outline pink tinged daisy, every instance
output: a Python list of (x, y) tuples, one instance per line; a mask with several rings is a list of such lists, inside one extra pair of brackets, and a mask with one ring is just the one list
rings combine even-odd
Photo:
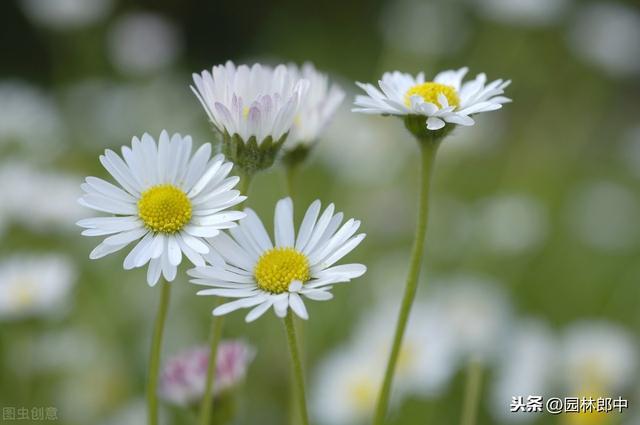
[(367, 268), (361, 264), (334, 265), (364, 240), (365, 234), (356, 234), (361, 222), (350, 218), (343, 225), (343, 212), (336, 213), (332, 203), (321, 213), (320, 201), (313, 202), (308, 209), (296, 237), (293, 220), (293, 204), (290, 198), (283, 198), (276, 204), (274, 224), (275, 245), (272, 241), (258, 216), (250, 209), (245, 210), (246, 216), (236, 228), (230, 229), (229, 234), (223, 232), (211, 242), (213, 249), (221, 257), (209, 266), (195, 268), (189, 271), (194, 283), (210, 287), (199, 291), (198, 295), (210, 295), (236, 299), (216, 308), (212, 313), (217, 316), (224, 315), (241, 308), (252, 308), (246, 317), (247, 322), (254, 321), (272, 307), (278, 317), (284, 318), (290, 309), (301, 318), (307, 319), (308, 315), (303, 298), (319, 301), (329, 300), (333, 297), (331, 291), (333, 285), (351, 280), (364, 274)]
[(389, 115), (426, 117), (424, 122), (427, 129), (433, 131), (441, 129), (447, 124), (470, 126), (474, 125), (473, 115), (499, 109), (511, 100), (503, 95), (505, 89), (511, 82), (500, 79), (488, 83), (485, 73), (478, 74), (474, 80), (462, 82), (469, 68), (458, 69), (439, 72), (432, 81), (426, 81), (424, 73), (420, 73), (416, 76), (396, 71), (384, 74), (378, 83), (379, 89), (371, 84), (356, 83), (367, 95), (356, 95), (354, 112)]
[(118, 186), (96, 177), (88, 177), (81, 186), (85, 194), (78, 200), (81, 205), (110, 215), (80, 220), (77, 224), (85, 229), (82, 234), (86, 236), (107, 236), (90, 254), (90, 259), (98, 259), (136, 243), (124, 260), (124, 268), (128, 270), (148, 264), (147, 281), (150, 286), (155, 285), (162, 274), (167, 281), (173, 281), (178, 267), (185, 255), (194, 265), (201, 266), (205, 264), (203, 257), (211, 251), (205, 238), (216, 236), (223, 229), (234, 227), (245, 214), (238, 211), (226, 211), (244, 200), (239, 191), (233, 189), (239, 181), (239, 177), (228, 177), (233, 165), (225, 160), (224, 155), (217, 155), (211, 158), (211, 144), (204, 144), (192, 154), (192, 141), (190, 136), (171, 135), (164, 131), (160, 135), (158, 143), (146, 132), (140, 139), (133, 137), (131, 146), (122, 146), (122, 157), (108, 149), (100, 158), (100, 162), (116, 181)]
[[(160, 378), (159, 391), (160, 397), (169, 403), (181, 406), (196, 406), (204, 396), (207, 371), (211, 350), (207, 347), (198, 347), (179, 354), (168, 361), (164, 367)], [(222, 341), (219, 345), (216, 358), (216, 380), (213, 395), (217, 396), (236, 387), (244, 380), (248, 368), (255, 356), (254, 349), (241, 341)]]
[(204, 108), (212, 124), (223, 136), (223, 152), (246, 174), (251, 175), (272, 165), (293, 124), (300, 107), (301, 99), (306, 95), (308, 81), (289, 71), (286, 66), (280, 65), (274, 68), (258, 64), (237, 66), (230, 61), (223, 65), (214, 66), (211, 72), (205, 70), (199, 74), (193, 73), (194, 84), (191, 88)]

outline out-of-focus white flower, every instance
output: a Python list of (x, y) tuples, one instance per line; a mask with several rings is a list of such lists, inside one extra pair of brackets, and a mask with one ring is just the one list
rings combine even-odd
[[(87, 215), (76, 201), (79, 194), (76, 177), (57, 172), (40, 170), (25, 163), (15, 162), (0, 164), (0, 180), (2, 184), (0, 188), (0, 195), (3, 201), (0, 208), (8, 221), (17, 222), (39, 232), (55, 232), (62, 229), (67, 230), (71, 229), (74, 222)], [(55, 193), (55, 202), (51, 201), (51, 195)]]
[[(400, 123), (396, 126), (391, 126), (376, 117), (359, 114), (347, 113), (349, 106), (345, 104), (344, 108), (340, 108), (331, 126), (328, 127), (324, 137), (323, 143), (319, 145), (317, 153), (321, 161), (335, 173), (349, 181), (354, 181), (358, 183), (377, 183), (388, 182), (406, 166), (406, 161), (414, 146), (404, 140), (406, 136)], [(345, 134), (348, 134), (348, 143), (345, 143)]]
[(576, 17), (571, 27), (568, 39), (570, 47), (585, 60), (614, 76), (623, 76), (638, 75), (640, 71), (640, 13), (637, 7), (617, 2), (605, 2), (601, 1), (584, 5), (578, 8)]
[(515, 25), (538, 26), (543, 26), (557, 23), (564, 15), (570, 4), (570, 0), (474, 0), (475, 4), (482, 15), (489, 19)]
[(436, 279), (435, 288), (429, 299), (435, 314), (443, 325), (447, 327), (454, 341), (457, 356), (463, 360), (471, 359), (475, 361), (485, 362), (491, 359), (495, 354), (500, 341), (507, 331), (510, 323), (511, 310), (507, 297), (494, 282), (487, 278), (479, 276), (462, 274), (444, 278)]
[[(394, 315), (390, 304), (386, 302), (376, 307), (363, 317), (355, 331), (353, 339), (347, 345), (329, 355), (321, 364), (316, 371), (312, 389), (312, 410), (320, 424), (341, 425), (361, 423), (369, 418), (374, 409), (388, 356), (395, 325), (395, 321), (388, 319)], [(411, 395), (426, 397), (438, 395), (445, 389), (455, 369), (452, 340), (448, 328), (427, 304), (417, 303), (412, 313), (400, 352), (395, 378), (396, 384), (393, 403), (397, 403), (404, 397)]]
[(498, 369), (492, 387), (490, 402), (491, 411), (495, 418), (501, 422), (530, 422), (536, 419), (535, 415), (525, 412), (511, 412), (509, 401), (514, 397), (522, 396), (526, 400), (528, 396), (543, 396), (545, 400), (553, 387), (556, 370), (556, 365), (558, 354), (555, 347), (556, 341), (548, 325), (538, 320), (532, 319), (526, 319), (516, 324), (505, 340), (506, 344), (501, 344), (502, 350), (498, 358)]
[(123, 73), (136, 75), (152, 73), (166, 68), (174, 62), (180, 52), (181, 42), (177, 28), (163, 16), (157, 14), (139, 12), (120, 16), (109, 30), (108, 38), (109, 56), (116, 68)]
[[(209, 347), (199, 347), (179, 354), (167, 362), (163, 369), (160, 381), (159, 393), (162, 398), (170, 403), (182, 406), (189, 406), (199, 403), (204, 394), (210, 351)], [(222, 341), (219, 345), (216, 361), (216, 376), (214, 394), (216, 396), (238, 385), (245, 377), (248, 367), (255, 355), (253, 348), (240, 341)]]
[(288, 65), (289, 72), (297, 79), (303, 79), (309, 81), (309, 86), (305, 95), (301, 98), (299, 110), (295, 118), (287, 139), (287, 146), (293, 150), (299, 144), (307, 146), (317, 141), (343, 100), (345, 95), (342, 89), (336, 84), (330, 84), (328, 76), (316, 70), (312, 63), (306, 63), (300, 68), (294, 65)]
[[(454, 341), (453, 336), (437, 310), (433, 309), (430, 303), (417, 302), (413, 308), (403, 341), (397, 365), (395, 377), (396, 384), (395, 389), (402, 395), (410, 394), (425, 396), (432, 396), (440, 394), (449, 382), (455, 369)], [(388, 358), (396, 323), (389, 319), (397, 314), (396, 307), (386, 304), (373, 309), (362, 319), (355, 335), (354, 343), (360, 346), (362, 351), (375, 358), (379, 366), (383, 370)]]
[(24, 11), (30, 19), (39, 24), (56, 29), (75, 29), (93, 24), (105, 18), (112, 8), (112, 0), (22, 0), (21, 3)]
[(136, 243), (124, 260), (123, 267), (127, 270), (148, 265), (147, 282), (151, 287), (157, 283), (161, 275), (169, 282), (174, 280), (183, 255), (195, 265), (205, 266), (203, 257), (209, 253), (209, 247), (204, 241), (206, 237), (216, 236), (220, 230), (236, 226), (235, 221), (245, 216), (242, 212), (229, 210), (247, 198), (234, 188), (239, 181), (239, 177), (228, 177), (233, 165), (220, 154), (211, 158), (211, 144), (205, 144), (192, 153), (192, 137), (178, 134), (170, 135), (164, 130), (156, 142), (147, 132), (140, 139), (133, 137), (131, 146), (122, 146), (122, 157), (108, 149), (100, 157), (100, 161), (119, 186), (96, 177), (87, 177), (81, 187), (85, 194), (77, 201), (83, 206), (111, 216), (92, 217), (78, 221), (77, 225), (83, 228), (82, 235), (106, 237), (90, 254), (90, 259), (98, 259), (123, 249), (135, 241)]
[(623, 185), (610, 181), (596, 181), (582, 187), (570, 199), (567, 219), (571, 228), (577, 237), (592, 248), (607, 251), (615, 251), (627, 249), (637, 244), (640, 227), (637, 219), (640, 214), (640, 208), (635, 193)]
[(246, 217), (238, 222), (238, 227), (209, 240), (213, 251), (221, 257), (217, 260), (208, 259), (212, 265), (196, 267), (187, 273), (194, 278), (190, 281), (210, 288), (199, 290), (198, 295), (209, 295), (233, 299), (213, 309), (213, 315), (220, 316), (241, 309), (251, 308), (246, 317), (247, 322), (254, 321), (272, 308), (278, 317), (284, 318), (290, 310), (302, 319), (308, 319), (308, 313), (303, 298), (315, 301), (327, 301), (333, 298), (331, 290), (335, 284), (348, 282), (363, 275), (367, 269), (364, 265), (355, 263), (334, 265), (357, 247), (365, 237), (364, 233), (356, 234), (361, 222), (352, 218), (341, 224), (345, 215), (341, 212), (335, 213), (335, 205), (330, 203), (322, 213), (320, 200), (314, 201), (307, 210), (297, 233), (294, 229), (294, 212), (291, 198), (283, 198), (276, 203), (274, 225), (275, 245), (271, 240), (262, 222), (253, 210), (245, 208)]
[(573, 324), (565, 331), (560, 364), (561, 376), (570, 392), (582, 391), (595, 392), (601, 395), (613, 395), (617, 392), (636, 382), (636, 374), (638, 354), (634, 338), (624, 329), (614, 324), (602, 321), (584, 321)]
[(387, 43), (397, 50), (418, 55), (426, 55), (443, 56), (452, 55), (461, 48), (468, 37), (469, 27), (458, 3), (446, 0), (428, 2), (417, 0), (402, 0), (387, 3), (386, 11), (382, 14), (381, 31)]
[(35, 316), (47, 316), (58, 312), (64, 308), (69, 301), (70, 293), (76, 278), (76, 272), (74, 266), (67, 258), (52, 254), (38, 256), (25, 254), (12, 256), (0, 262), (0, 320), (7, 320), (20, 319)]
[(320, 423), (326, 425), (345, 425), (361, 423), (368, 419), (374, 410), (384, 371), (384, 364), (377, 361), (366, 351), (362, 351), (361, 347), (350, 346), (333, 352), (320, 364), (316, 371), (310, 399), (310, 407), (312, 416)]
[(547, 214), (542, 204), (536, 199), (528, 195), (520, 194), (513, 194), (494, 197), (485, 201), (481, 206), (481, 212), (479, 216), (478, 229), (484, 242), (493, 250), (502, 254), (519, 254), (530, 250), (540, 245), (544, 240), (547, 234)]
[(20, 81), (5, 81), (0, 83), (0, 133), (0, 145), (7, 143), (13, 143), (25, 148), (37, 148), (39, 153), (46, 152), (51, 153), (55, 151), (54, 147), (59, 148), (63, 137), (63, 126), (58, 107), (51, 98), (34, 87)]
[(279, 65), (274, 68), (260, 64), (236, 66), (233, 62), (229, 61), (223, 65), (214, 66), (211, 72), (205, 70), (199, 74), (193, 73), (194, 84), (191, 88), (204, 108), (213, 125), (221, 132), (232, 136), (236, 133), (246, 144), (251, 137), (255, 137), (258, 145), (270, 137), (275, 143), (290, 130), (299, 111), (302, 97), (307, 96), (308, 81), (301, 80), (284, 65)]
[(471, 116), (480, 113), (498, 110), (511, 100), (503, 95), (505, 89), (511, 82), (500, 79), (488, 83), (485, 73), (478, 74), (475, 79), (463, 83), (463, 79), (468, 71), (467, 67), (456, 70), (447, 70), (436, 74), (431, 81), (425, 80), (425, 75), (421, 72), (415, 76), (397, 71), (384, 73), (382, 79), (378, 81), (379, 89), (371, 84), (355, 83), (367, 94), (356, 96), (353, 111), (362, 113), (401, 116), (419, 116), (424, 117), (427, 130), (433, 131), (441, 129), (448, 123), (452, 125), (472, 126), (475, 122)]
[[(146, 401), (143, 399), (137, 399), (120, 408), (114, 413), (108, 416), (106, 420), (99, 422), (100, 425), (139, 425), (144, 423), (147, 419), (147, 410)], [(162, 425), (166, 424), (165, 418), (162, 411), (160, 412), (159, 423)]]

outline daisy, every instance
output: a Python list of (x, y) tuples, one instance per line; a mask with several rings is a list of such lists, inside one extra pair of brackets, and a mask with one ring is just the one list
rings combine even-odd
[(320, 215), (321, 203), (317, 200), (308, 207), (296, 238), (293, 220), (293, 205), (290, 198), (284, 198), (277, 203), (275, 211), (275, 245), (271, 240), (258, 216), (251, 209), (245, 209), (246, 217), (239, 222), (239, 226), (230, 230), (230, 235), (222, 233), (212, 241), (213, 250), (222, 257), (209, 266), (196, 268), (189, 271), (194, 283), (212, 287), (199, 291), (198, 295), (211, 295), (237, 299), (213, 309), (214, 316), (224, 315), (241, 308), (254, 307), (245, 318), (247, 322), (255, 321), (272, 306), (278, 317), (285, 318), (289, 309), (302, 318), (307, 320), (308, 316), (302, 297), (320, 301), (332, 299), (331, 289), (334, 284), (347, 282), (364, 274), (366, 267), (360, 264), (333, 265), (356, 247), (364, 239), (365, 233), (354, 236), (360, 225), (360, 221), (350, 219), (340, 226), (343, 219), (343, 213), (334, 213), (334, 205), (330, 204)]
[(53, 254), (45, 255), (15, 255), (0, 262), (0, 320), (10, 320), (30, 317), (50, 315), (64, 309), (70, 299), (71, 292), (76, 278), (76, 270), (72, 263), (65, 257)]
[(211, 144), (203, 144), (192, 156), (192, 141), (190, 136), (171, 135), (164, 130), (160, 135), (158, 144), (146, 132), (141, 139), (133, 138), (131, 147), (122, 147), (122, 158), (109, 149), (100, 158), (101, 163), (121, 187), (95, 177), (88, 177), (81, 187), (85, 193), (79, 200), (81, 205), (111, 215), (80, 220), (77, 224), (86, 229), (81, 233), (86, 236), (108, 236), (90, 254), (90, 259), (97, 259), (122, 249), (133, 242), (139, 241), (124, 259), (124, 269), (140, 268), (148, 263), (147, 282), (152, 286), (156, 284), (161, 274), (169, 281), (173, 281), (176, 275), (177, 266), (181, 263), (183, 254), (195, 265), (204, 265), (203, 256), (209, 253), (209, 247), (204, 238), (216, 236), (219, 230), (235, 226), (235, 221), (245, 216), (242, 212), (225, 210), (238, 204), (246, 198), (233, 188), (239, 181), (239, 177), (227, 177), (233, 165), (225, 160), (224, 155), (217, 155), (211, 158)]
[[(163, 370), (160, 383), (159, 392), (163, 399), (173, 404), (183, 406), (193, 406), (201, 400), (205, 392), (205, 383), (210, 354), (210, 349), (206, 347), (198, 347), (179, 354), (168, 361)], [(218, 347), (216, 359), (216, 381), (214, 394), (217, 396), (237, 386), (245, 377), (248, 367), (255, 355), (254, 349), (241, 341), (222, 341)]]
[(380, 91), (371, 84), (357, 83), (368, 95), (356, 95), (354, 112), (401, 116), (426, 116), (426, 127), (429, 131), (442, 129), (447, 123), (466, 126), (475, 125), (472, 115), (499, 109), (511, 99), (501, 96), (510, 82), (499, 79), (486, 84), (487, 78), (483, 72), (474, 79), (465, 83), (461, 82), (469, 69), (465, 68), (441, 72), (431, 81), (426, 81), (424, 73), (420, 73), (416, 76), (396, 71), (384, 74), (379, 82)]
[(274, 68), (260, 64), (236, 66), (233, 62), (229, 61), (223, 65), (214, 66), (211, 72), (205, 70), (199, 74), (193, 73), (194, 84), (191, 88), (204, 108), (212, 124), (228, 139), (238, 135), (240, 143), (248, 144), (252, 139), (259, 145), (282, 144), (293, 124), (301, 102), (301, 98), (306, 94), (308, 82), (300, 79), (283, 64)]
[(298, 79), (309, 81), (309, 87), (307, 93), (301, 100), (299, 111), (295, 118), (288, 139), (293, 143), (288, 143), (292, 150), (299, 146), (308, 147), (319, 138), (322, 132), (340, 105), (345, 95), (342, 89), (337, 84), (330, 84), (327, 75), (317, 71), (313, 64), (307, 62), (300, 68), (294, 65), (288, 65), (289, 72)]

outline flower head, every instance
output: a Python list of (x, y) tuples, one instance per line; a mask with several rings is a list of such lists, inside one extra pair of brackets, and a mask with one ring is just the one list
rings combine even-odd
[[(183, 406), (192, 405), (200, 401), (204, 394), (210, 351), (209, 347), (200, 347), (184, 352), (169, 360), (164, 367), (160, 380), (159, 392), (162, 398), (171, 403)], [(224, 341), (219, 344), (216, 360), (216, 376), (214, 394), (216, 396), (236, 386), (244, 379), (248, 367), (254, 357), (254, 349), (240, 341)]]
[(309, 81), (300, 79), (285, 66), (281, 65), (274, 68), (257, 64), (236, 66), (229, 60), (225, 65), (214, 66), (211, 72), (205, 70), (200, 74), (193, 74), (194, 84), (191, 88), (204, 108), (210, 120), (223, 137), (222, 151), (247, 175), (269, 168), (273, 163), (292, 126), (302, 99), (306, 94)]
[(67, 301), (75, 279), (76, 273), (74, 267), (66, 258), (56, 255), (32, 256), (17, 256), (8, 258), (0, 263), (0, 319), (15, 319), (52, 313), (64, 305)]
[(343, 91), (338, 85), (329, 83), (329, 79), (327, 75), (316, 70), (313, 64), (307, 62), (300, 68), (294, 65), (288, 65), (289, 72), (297, 78), (309, 81), (309, 87), (306, 93), (301, 99), (299, 111), (295, 118), (290, 132), (288, 136), (288, 145), (294, 148), (299, 144), (307, 146), (318, 140), (320, 135), (340, 105), (345, 95)]
[(205, 70), (199, 74), (193, 73), (194, 84), (191, 88), (200, 101), (213, 125), (222, 133), (232, 136), (237, 134), (244, 142), (248, 142), (251, 137), (255, 137), (258, 143), (262, 143), (267, 137), (277, 141), (291, 129), (302, 98), (305, 93), (308, 83), (300, 79), (283, 64), (274, 68), (257, 64), (251, 66), (243, 65), (236, 66), (233, 62), (229, 61), (223, 65), (214, 66), (211, 72)]
[(366, 267), (360, 264), (333, 265), (356, 247), (364, 239), (365, 234), (354, 235), (360, 226), (360, 221), (350, 219), (341, 226), (343, 213), (334, 213), (334, 205), (330, 204), (320, 215), (321, 203), (317, 200), (308, 208), (296, 238), (293, 220), (293, 205), (290, 198), (284, 198), (277, 202), (274, 221), (275, 246), (272, 242), (258, 216), (250, 209), (244, 210), (247, 216), (239, 222), (239, 227), (230, 230), (230, 235), (223, 233), (211, 241), (213, 249), (221, 257), (211, 262), (211, 266), (198, 267), (189, 271), (194, 283), (212, 287), (199, 291), (198, 295), (212, 295), (237, 299), (218, 307), (213, 311), (213, 315), (223, 315), (241, 308), (254, 307), (245, 318), (249, 322), (256, 320), (272, 306), (279, 317), (284, 317), (290, 307), (300, 318), (307, 319), (308, 315), (302, 296), (312, 300), (324, 301), (332, 298), (330, 290), (334, 284), (349, 281), (364, 274)]
[(139, 241), (124, 260), (124, 269), (131, 269), (149, 264), (147, 279), (149, 285), (154, 285), (162, 274), (169, 282), (175, 278), (177, 267), (181, 262), (183, 254), (195, 265), (204, 265), (203, 256), (209, 253), (209, 247), (204, 238), (216, 236), (219, 230), (236, 226), (234, 221), (244, 217), (244, 213), (236, 211), (224, 211), (245, 200), (238, 190), (231, 190), (239, 181), (239, 177), (227, 177), (233, 165), (225, 160), (224, 155), (217, 155), (211, 158), (211, 144), (204, 144), (192, 155), (192, 137), (175, 134), (171, 137), (163, 130), (157, 144), (150, 135), (144, 134), (141, 139), (133, 138), (131, 147), (122, 147), (122, 158), (109, 149), (99, 160), (121, 187), (95, 177), (88, 177), (81, 187), (85, 193), (79, 200), (80, 204), (97, 211), (105, 212), (112, 216), (89, 218), (81, 220), (77, 224), (86, 229), (81, 233), (86, 236), (109, 236), (91, 252), (90, 259), (97, 259), (122, 249), (134, 241)]
[(356, 83), (368, 94), (356, 96), (354, 112), (403, 116), (426, 116), (426, 129), (431, 130), (438, 130), (444, 127), (446, 123), (468, 126), (475, 124), (472, 115), (499, 109), (511, 100), (501, 95), (510, 82), (499, 79), (486, 84), (487, 78), (484, 73), (478, 74), (474, 80), (462, 82), (469, 68), (439, 72), (432, 81), (426, 81), (423, 72), (415, 76), (397, 71), (390, 73), (385, 73), (379, 83), (380, 91), (371, 84)]

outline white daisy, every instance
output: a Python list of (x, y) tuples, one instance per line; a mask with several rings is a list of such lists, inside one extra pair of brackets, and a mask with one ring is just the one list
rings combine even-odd
[(76, 224), (86, 229), (81, 234), (88, 236), (109, 236), (91, 252), (90, 259), (97, 259), (122, 249), (134, 241), (139, 241), (124, 260), (124, 269), (130, 269), (148, 264), (147, 282), (151, 285), (157, 283), (161, 273), (169, 282), (174, 279), (183, 254), (195, 265), (204, 265), (203, 256), (209, 253), (209, 247), (204, 238), (216, 236), (219, 230), (235, 226), (234, 221), (244, 217), (244, 213), (236, 211), (223, 211), (236, 205), (245, 199), (238, 190), (231, 190), (239, 181), (239, 177), (227, 177), (233, 166), (221, 154), (211, 158), (211, 144), (203, 144), (192, 156), (192, 141), (190, 136), (172, 135), (163, 130), (157, 144), (150, 135), (144, 134), (141, 139), (133, 137), (131, 148), (125, 145), (122, 150), (123, 159), (111, 150), (107, 150), (100, 158), (101, 163), (122, 188), (95, 177), (87, 177), (86, 182), (81, 186), (85, 193), (79, 201), (82, 205), (114, 216), (89, 218), (81, 220)]
[(340, 105), (345, 95), (342, 89), (336, 84), (330, 84), (327, 74), (318, 72), (312, 63), (306, 63), (300, 68), (294, 65), (289, 65), (289, 71), (295, 78), (309, 80), (309, 87), (307, 93), (301, 100), (299, 111), (294, 120), (293, 125), (287, 139), (291, 141), (290, 145), (294, 147), (298, 144), (307, 146), (316, 141)]
[(34, 255), (17, 255), (3, 260), (0, 264), (0, 320), (17, 319), (54, 313), (64, 307), (69, 300), (69, 296), (76, 278), (76, 272), (72, 263), (65, 257), (51, 254), (38, 256)]
[(260, 64), (236, 66), (233, 62), (229, 61), (223, 65), (214, 66), (211, 72), (205, 70), (199, 74), (193, 73), (194, 84), (191, 88), (200, 101), (213, 125), (222, 133), (230, 136), (237, 135), (246, 143), (254, 136), (259, 144), (269, 137), (278, 142), (291, 128), (299, 108), (301, 97), (305, 94), (308, 82), (300, 79), (282, 64), (274, 68)]
[(352, 250), (364, 239), (365, 233), (354, 236), (360, 225), (360, 221), (350, 219), (340, 226), (344, 218), (341, 212), (334, 214), (334, 205), (330, 204), (320, 215), (321, 203), (317, 200), (308, 207), (296, 238), (293, 220), (293, 205), (290, 198), (283, 198), (276, 204), (274, 224), (275, 247), (258, 216), (250, 209), (245, 209), (246, 216), (237, 227), (230, 230), (231, 237), (224, 232), (211, 241), (213, 248), (222, 257), (210, 266), (196, 268), (189, 271), (194, 283), (212, 287), (199, 291), (198, 295), (212, 295), (237, 299), (213, 309), (213, 314), (217, 316), (226, 314), (241, 308), (254, 307), (246, 317), (247, 323), (256, 320), (272, 306), (277, 316), (284, 317), (290, 307), (300, 318), (308, 319), (307, 311), (301, 296), (313, 300), (324, 301), (332, 298), (331, 289), (334, 284), (349, 281), (364, 274), (366, 267), (360, 264), (333, 265)]
[(510, 102), (510, 99), (503, 96), (504, 90), (511, 82), (499, 79), (486, 84), (487, 78), (484, 73), (478, 74), (473, 81), (461, 82), (469, 69), (465, 68), (441, 72), (431, 81), (426, 81), (424, 73), (420, 73), (416, 76), (399, 72), (385, 73), (378, 83), (381, 91), (371, 84), (357, 83), (368, 95), (356, 95), (354, 112), (402, 116), (412, 115), (425, 116), (428, 131), (442, 129), (446, 123), (470, 126), (475, 123), (470, 115), (500, 109), (504, 103)]

